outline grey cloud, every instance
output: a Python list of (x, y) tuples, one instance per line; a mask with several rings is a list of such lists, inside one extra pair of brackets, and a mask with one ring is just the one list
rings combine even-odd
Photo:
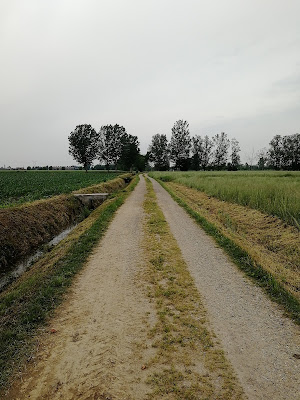
[(249, 146), (249, 134), (254, 147), (266, 146), (275, 129), (275, 122), (280, 129), (293, 133), (300, 126), (300, 115), (293, 111), (299, 98), (299, 82), (297, 72), (300, 61), (298, 46), (300, 34), (298, 19), (300, 4), (295, 0), (286, 3), (279, 0), (241, 2), (237, 0), (220, 1), (178, 0), (126, 0), (56, 0), (45, 2), (38, 0), (3, 0), (0, 5), (0, 45), (1, 55), (0, 78), (0, 117), (1, 121), (0, 142), (0, 165), (29, 165), (34, 160), (39, 164), (69, 164), (73, 162), (67, 151), (67, 136), (78, 123), (91, 123), (97, 130), (103, 123), (122, 123), (129, 132), (139, 137), (142, 151), (146, 151), (153, 135), (158, 132), (170, 136), (171, 128), (176, 119), (183, 118), (189, 120), (192, 133), (224, 131), (240, 140), (242, 148)]

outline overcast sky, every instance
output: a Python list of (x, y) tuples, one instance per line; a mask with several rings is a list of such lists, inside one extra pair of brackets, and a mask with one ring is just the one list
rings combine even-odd
[(55, 165), (70, 165), (75, 163), (68, 154), (68, 135), (78, 124), (89, 123), (97, 130), (104, 124), (119, 124), (125, 126), (128, 133), (138, 136), (142, 153), (146, 152), (152, 136), (157, 133), (170, 135), (175, 120), (184, 119), (189, 122), (191, 135), (214, 135), (223, 131), (240, 142), (244, 162), (261, 147), (266, 147), (274, 135), (300, 133), (300, 0), (56, 0), (0, 0), (0, 166)]

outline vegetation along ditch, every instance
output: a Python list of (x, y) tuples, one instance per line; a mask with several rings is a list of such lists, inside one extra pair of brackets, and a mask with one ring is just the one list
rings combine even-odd
[(112, 193), (125, 187), (128, 182), (129, 174), (124, 174), (119, 177), (106, 182), (84, 188), (70, 194), (64, 194), (47, 199), (39, 200), (14, 207), (0, 209), (0, 279), (5, 277), (18, 266), (21, 261), (27, 259), (35, 253), (41, 251), (41, 246), (50, 243), (50, 245), (55, 244), (50, 242), (64, 231), (67, 233), (68, 229), (84, 219), (90, 212), (74, 194), (95, 193), (101, 192)]
[(76, 226), (71, 233), (49, 252), (39, 259), (32, 267), (0, 294), (0, 388), (4, 388), (8, 383), (12, 375), (22, 368), (24, 362), (32, 357), (32, 352), (37, 344), (35, 337), (38, 329), (45, 325), (47, 319), (56, 306), (60, 303), (65, 292), (71, 283), (74, 276), (84, 264), (88, 256), (103, 235), (115, 213), (138, 182), (138, 175), (126, 187), (120, 188), (121, 181), (114, 188), (120, 187), (110, 198), (90, 213), (90, 215)]

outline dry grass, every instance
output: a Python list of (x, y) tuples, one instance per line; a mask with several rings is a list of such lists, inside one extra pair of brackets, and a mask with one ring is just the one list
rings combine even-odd
[(227, 237), (234, 241), (238, 246), (246, 251), (252, 259), (266, 271), (272, 274), (283, 287), (296, 298), (300, 300), (300, 233), (296, 228), (286, 224), (286, 223), (278, 218), (267, 215), (255, 210), (235, 204), (229, 203), (207, 196), (206, 194), (177, 183), (170, 182), (165, 184), (178, 196), (184, 199), (188, 206), (212, 223)]
[(151, 172), (151, 176), (166, 182), (172, 181), (186, 186), (192, 188), (223, 201), (234, 203), (256, 209), (264, 213), (278, 217), (300, 230), (300, 171), (189, 171), (185, 172), (173, 171), (166, 172)]
[(149, 397), (150, 399), (243, 399), (243, 394), (231, 367), (224, 354), (209, 325), (205, 309), (193, 280), (182, 257), (176, 241), (172, 235), (162, 213), (157, 204), (155, 196), (151, 183), (147, 181), (148, 192), (144, 205), (146, 214), (145, 229), (145, 256), (148, 268), (142, 277), (147, 283), (149, 298), (156, 304), (157, 321), (149, 334), (152, 345), (156, 350), (156, 354), (149, 364), (149, 376), (148, 381), (153, 390)]

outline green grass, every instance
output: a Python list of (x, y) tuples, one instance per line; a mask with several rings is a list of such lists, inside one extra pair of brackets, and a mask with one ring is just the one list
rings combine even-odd
[(75, 190), (110, 180), (115, 178), (121, 173), (117, 172), (97, 171), (90, 171), (87, 173), (84, 171), (0, 171), (0, 207), (8, 207), (56, 195), (69, 193)]
[(147, 380), (154, 391), (148, 395), (148, 399), (187, 399), (191, 400), (202, 399), (240, 399), (244, 398), (233, 371), (213, 333), (207, 317), (207, 313), (193, 279), (190, 274), (177, 243), (173, 236), (162, 212), (157, 203), (155, 194), (151, 182), (147, 179), (147, 193), (144, 203), (144, 208), (146, 216), (144, 227), (145, 232), (144, 243), (146, 267), (140, 279), (145, 280), (150, 300), (154, 302), (157, 314), (157, 320), (148, 335), (156, 352), (153, 358), (149, 362), (149, 369), (151, 373)]
[(272, 300), (283, 306), (287, 313), (296, 323), (300, 325), (300, 305), (298, 300), (293, 296), (276, 280), (272, 274), (266, 271), (251, 258), (249, 254), (232, 240), (226, 236), (212, 223), (195, 211), (180, 197), (170, 189), (167, 185), (160, 181), (159, 183), (166, 189), (175, 201), (189, 213), (204, 230), (207, 233), (213, 237), (216, 241), (227, 253), (239, 268), (243, 271), (259, 285), (262, 287)]
[(149, 175), (166, 182), (173, 181), (204, 192), (208, 195), (228, 202), (235, 203), (255, 209), (259, 210), (267, 214), (276, 216), (293, 225), (300, 229), (300, 172), (270, 171), (242, 171), (232, 172), (224, 171), (220, 172), (216, 171), (207, 171), (201, 172), (189, 171), (187, 172), (153, 172)]
[[(134, 188), (138, 180), (137, 176), (126, 189), (117, 193), (115, 197), (95, 210), (88, 218), (92, 218), (92, 225), (75, 239), (64, 254), (45, 269), (32, 269), (29, 275), (19, 281), (0, 296), (0, 389), (5, 387), (13, 373), (19, 368), (30, 355), (34, 345), (33, 339), (38, 328), (44, 325), (55, 308), (62, 301), (63, 296), (76, 274), (83, 266), (92, 250), (104, 234), (117, 209), (123, 204), (128, 195)], [(55, 259), (55, 254), (50, 259)]]

